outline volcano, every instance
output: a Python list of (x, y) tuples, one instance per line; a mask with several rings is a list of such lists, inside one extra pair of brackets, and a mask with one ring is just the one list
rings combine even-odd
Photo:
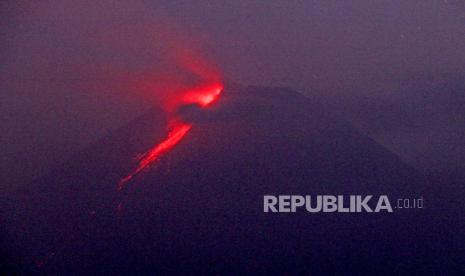
[[(113, 273), (117, 274), (144, 273), (234, 274), (239, 273), (306, 273), (393, 272), (397, 273), (443, 271), (444, 264), (451, 270), (459, 268), (461, 253), (457, 253), (451, 228), (439, 226), (441, 220), (429, 209), (396, 211), (392, 213), (263, 213), (263, 195), (388, 195), (393, 198), (413, 198), (422, 196), (430, 187), (425, 178), (395, 155), (315, 102), (290, 89), (226, 85), (221, 98), (206, 110), (194, 105), (185, 106), (178, 111), (178, 116), (192, 127), (174, 147), (161, 158), (141, 171), (126, 189), (118, 190), (117, 183), (138, 165), (137, 155), (153, 147), (154, 141), (163, 141), (169, 117), (162, 111), (155, 108), (75, 156), (67, 163), (23, 188), (3, 209), (4, 226), (9, 234), (6, 248), (22, 272), (37, 272), (57, 274)], [(124, 202), (124, 210), (116, 211), (119, 202)]]

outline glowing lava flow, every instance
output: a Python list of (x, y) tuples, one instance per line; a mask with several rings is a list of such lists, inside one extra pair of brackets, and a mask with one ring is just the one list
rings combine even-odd
[[(121, 179), (118, 185), (118, 190), (122, 190), (130, 180), (158, 159), (177, 145), (186, 135), (192, 127), (192, 124), (183, 122), (177, 118), (172, 118), (169, 123), (171, 127), (169, 132), (166, 138), (158, 144), (153, 147), (140, 157), (138, 165), (135, 170), (125, 177)], [(171, 108), (175, 109), (182, 105), (191, 104), (198, 104), (201, 108), (205, 108), (209, 106), (217, 100), (223, 89), (223, 86), (220, 82), (208, 85), (201, 86), (188, 90), (179, 97), (175, 99), (169, 104)]]
[(212, 84), (202, 85), (192, 88), (177, 96), (168, 101), (166, 105), (166, 109), (170, 111), (174, 111), (178, 108), (183, 105), (197, 104), (202, 108), (206, 108), (213, 104), (219, 97), (223, 89), (223, 85), (220, 83), (214, 83)]
[(204, 108), (209, 106), (217, 100), (219, 96), (223, 89), (223, 87), (220, 83), (216, 83), (208, 86), (203, 86), (193, 89), (184, 95), (181, 100), (183, 104), (197, 104)]
[(119, 181), (118, 190), (122, 190), (127, 182), (131, 180), (135, 176), (148, 166), (155, 161), (160, 158), (160, 156), (172, 149), (175, 145), (179, 143), (188, 132), (191, 129), (192, 125), (181, 122), (175, 125), (168, 134), (168, 137), (161, 142), (142, 156), (136, 169), (131, 173)]

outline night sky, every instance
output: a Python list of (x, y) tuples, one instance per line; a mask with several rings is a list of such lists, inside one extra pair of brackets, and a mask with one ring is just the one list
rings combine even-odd
[[(75, 153), (145, 112), (160, 100), (170, 88), (189, 79), (186, 66), (179, 57), (179, 52), (188, 49), (216, 67), (225, 80), (247, 85), (288, 86), (321, 103), (331, 113), (338, 114), (419, 169), (428, 173), (451, 174), (465, 167), (465, 112), (463, 108), (465, 104), (465, 6), (460, 0), (376, 1), (152, 1), (69, 1), (6, 1), (0, 3), (0, 113), (1, 149), (0, 178), (2, 190), (22, 185), (68, 159)], [(150, 94), (141, 84), (148, 78), (158, 81), (160, 93)]]

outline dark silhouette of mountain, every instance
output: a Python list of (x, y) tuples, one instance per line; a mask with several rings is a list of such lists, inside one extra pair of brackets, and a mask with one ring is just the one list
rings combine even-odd
[[(206, 111), (187, 106), (180, 112), (184, 119), (193, 122), (193, 128), (179, 144), (158, 162), (134, 178), (122, 193), (116, 191), (117, 182), (136, 166), (135, 154), (144, 152), (164, 137), (166, 118), (163, 112), (154, 109), (76, 156), (69, 156), (70, 162), (32, 183), (3, 205), (3, 215), (9, 243), (6, 247), (17, 262), (20, 272), (66, 273), (71, 274), (106, 273), (117, 274), (142, 273), (213, 273), (218, 274), (257, 273), (359, 273), (456, 272), (461, 269), (463, 253), (457, 217), (444, 218), (443, 213), (435, 211), (431, 183), (392, 153), (301, 94), (285, 88), (242, 87), (228, 86), (215, 106)], [(389, 195), (391, 199), (425, 197), (425, 209), (397, 210), (393, 213), (308, 213), (302, 210), (295, 213), (263, 213), (263, 195)], [(116, 208), (121, 201), (125, 207), (118, 212)]]

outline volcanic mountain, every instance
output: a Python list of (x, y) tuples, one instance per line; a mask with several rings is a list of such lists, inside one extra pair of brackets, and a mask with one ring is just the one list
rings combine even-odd
[(308, 213), (304, 210), (294, 213), (263, 213), (263, 195), (387, 195), (394, 200), (398, 198), (419, 198), (430, 188), (428, 182), (414, 169), (404, 163), (398, 157), (317, 103), (287, 88), (243, 87), (231, 85), (225, 87), (222, 98), (207, 110), (192, 106), (183, 107), (179, 113), (183, 120), (192, 124), (192, 128), (176, 146), (129, 181), (125, 189), (118, 191), (117, 185), (121, 178), (137, 166), (136, 155), (146, 151), (165, 136), (167, 117), (161, 110), (154, 109), (75, 156), (71, 156), (69, 162), (23, 188), (3, 209), (4, 226), (8, 232), (6, 248), (22, 272), (65, 273), (79, 274), (96, 273), (190, 273), (277, 273), (422, 272), (438, 271), (446, 264), (451, 271), (459, 266), (459, 254), (453, 254), (455, 240), (436, 239), (437, 234), (450, 236), (430, 209), (400, 210), (390, 213)]

